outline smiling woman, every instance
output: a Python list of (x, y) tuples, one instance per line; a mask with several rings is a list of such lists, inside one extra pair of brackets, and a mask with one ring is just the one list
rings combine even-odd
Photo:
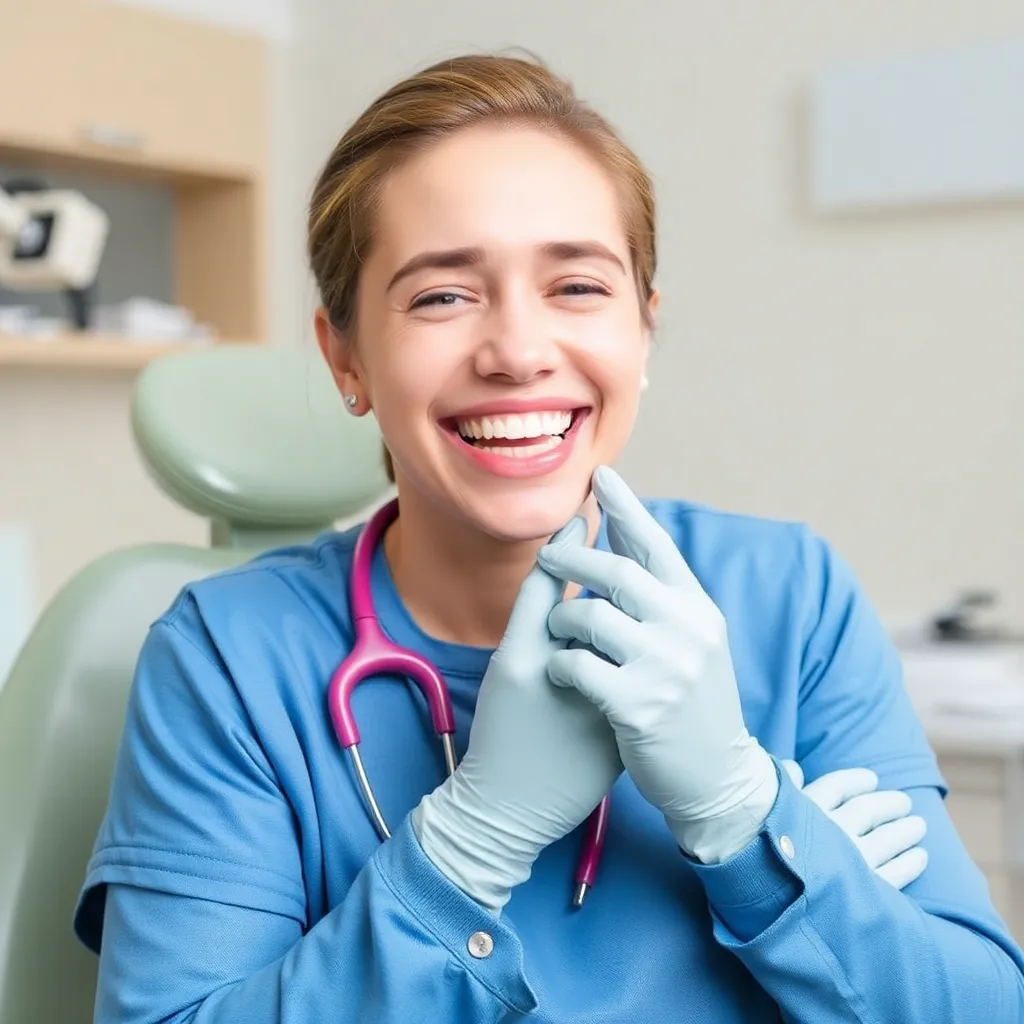
[[(484, 534), (510, 540), (509, 523), (516, 523), (521, 541), (549, 535), (585, 502), (594, 465), (615, 460), (633, 427), (655, 304), (649, 182), (597, 116), (566, 102), (564, 87), (532, 68), (532, 77), (514, 68), (518, 84), (527, 83), (514, 114), (488, 115), (469, 92), (448, 91), (446, 109), (432, 104), (427, 117), (462, 126), (439, 139), (435, 123), (423, 123), (419, 144), (389, 134), (396, 101), (386, 95), (342, 138), (315, 191), (311, 205), (310, 258), (325, 301), (315, 327), (342, 390), (356, 397), (355, 413), (373, 412), (382, 428), (406, 509), (419, 500), (455, 502), (465, 521)], [(562, 440), (532, 425), (531, 445), (488, 445), (499, 453), (460, 443), (455, 420), (574, 411), (571, 431)], [(377, 160), (391, 168), (385, 180), (372, 182), (359, 172)], [(376, 202), (348, 187), (347, 174), (362, 182)], [(362, 255), (356, 268), (348, 262), (353, 248)], [(513, 483), (526, 477), (536, 482), (527, 489)], [(448, 71), (432, 72), (440, 84)]]
[[(97, 1021), (268, 1024), (440, 1021), (476, 1024), (684, 1021), (726, 1024), (761, 1021), (1007, 1024), (1024, 1021), (1024, 963), (944, 811), (942, 778), (902, 686), (899, 661), (853, 574), (825, 542), (801, 525), (757, 520), (677, 499), (641, 502), (611, 468), (635, 424), (656, 308), (654, 210), (650, 181), (636, 157), (565, 82), (535, 62), (470, 55), (420, 71), (376, 100), (337, 144), (314, 191), (309, 218), (309, 257), (323, 300), (314, 320), (322, 351), (353, 415), (375, 415), (392, 457), (398, 498), (366, 527), (325, 536), (189, 587), (154, 627), (140, 659), (108, 811), (78, 909), (78, 934), (101, 955)], [(373, 647), (383, 674), (354, 692), (366, 743), (331, 730), (340, 708), (331, 679), (361, 679)], [(447, 753), (442, 761), (427, 713), (405, 677), (434, 680)]]
[[(402, 300), (408, 310), (441, 318), (480, 298), (493, 313), (501, 296), (495, 292), (497, 261), (512, 256), (480, 243), (490, 225), (478, 219), (480, 197), (500, 186), (505, 196), (504, 210), (491, 210), (521, 230), (511, 236), (498, 223), (493, 238), (529, 247), (517, 257), (533, 261), (535, 274), (546, 270), (549, 280), (533, 282), (578, 310), (595, 309), (631, 278), (635, 284), (634, 323), (628, 333), (636, 357), (647, 356), (637, 327), (651, 328), (655, 303), (653, 285), (656, 260), (653, 190), (645, 169), (602, 118), (578, 99), (567, 83), (530, 62), (508, 60), (499, 65), (487, 57), (469, 57), (435, 66), (381, 96), (346, 133), (325, 166), (310, 206), (310, 258), (324, 301), (324, 323), (351, 341), (359, 333), (356, 323), (356, 295), (372, 300), (363, 259), (386, 248), (394, 266), (382, 291), (386, 297), (405, 279)], [(545, 159), (545, 149), (562, 148), (563, 163), (587, 164), (583, 192), (575, 190), (577, 174), (567, 176)], [(394, 195), (403, 190), (402, 175), (393, 173), (423, 156), (413, 174), (419, 194)], [(389, 437), (388, 470), (394, 476), (393, 460), (402, 461), (399, 439)], [(479, 283), (487, 276), (491, 286), (485, 295), (467, 288), (470, 276)], [(599, 267), (600, 278), (571, 280), (572, 272)], [(383, 210), (401, 235), (390, 239), (386, 226), (378, 221)], [(378, 419), (388, 420), (388, 409), (373, 404)], [(459, 134), (481, 128), (475, 143)], [(590, 235), (597, 224), (604, 228), (604, 236)], [(409, 292), (410, 276), (418, 287)]]
[[(445, 65), (424, 72), (415, 90), (402, 85), (373, 104), (340, 141), (312, 194), (309, 257), (324, 299), (315, 322), (321, 347), (356, 415), (374, 414), (382, 430), (405, 511), (384, 541), (395, 562), (396, 583), (421, 623), (449, 638), (496, 643), (537, 538), (549, 536), (586, 504), (594, 466), (615, 461), (633, 429), (655, 311), (653, 201), (647, 174), (602, 120), (573, 98), (566, 85), (533, 64), (489, 65), (483, 60), (455, 68)], [(453, 591), (438, 602), (437, 588), (456, 559), (492, 560), (486, 552), (511, 543), (520, 545), (516, 575), (486, 603)], [(457, 421), (566, 411), (574, 415), (564, 436), (536, 432), (526, 445), (468, 445), (455, 427)], [(599, 517), (591, 500), (585, 510), (593, 534)], [(384, 178), (371, 178), (369, 168), (388, 167)]]

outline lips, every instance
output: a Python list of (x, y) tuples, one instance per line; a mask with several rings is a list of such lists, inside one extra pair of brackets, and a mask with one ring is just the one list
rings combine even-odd
[(566, 462), (572, 453), (575, 439), (590, 410), (589, 406), (555, 407), (548, 403), (535, 403), (533, 408), (524, 410), (521, 404), (508, 411), (492, 407), (475, 409), (444, 420), (441, 425), (457, 450), (477, 466), (497, 476), (519, 478), (538, 476), (551, 472)]

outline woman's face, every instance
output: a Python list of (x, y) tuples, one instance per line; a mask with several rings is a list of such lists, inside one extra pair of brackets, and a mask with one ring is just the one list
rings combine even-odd
[(649, 344), (614, 186), (603, 171), (582, 149), (554, 135), (528, 129), (481, 128), (464, 131), (427, 149), (391, 175), (383, 189), (372, 250), (361, 271), (354, 338), (329, 341), (330, 331), (321, 313), (317, 328), (343, 391), (359, 396), (359, 410), (373, 409), (393, 458), (400, 495), (410, 489), (464, 525), (508, 541), (546, 538), (574, 515), (586, 499), (594, 467), (615, 461), (633, 428)]

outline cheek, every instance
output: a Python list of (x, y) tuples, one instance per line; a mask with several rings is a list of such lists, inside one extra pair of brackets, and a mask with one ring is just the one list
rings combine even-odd
[(357, 336), (358, 340), (360, 370), (375, 414), (384, 432), (400, 431), (431, 401), (446, 373), (444, 354), (450, 347), (420, 324), (410, 324), (401, 312), (389, 306), (370, 285), (368, 279), (363, 280), (365, 291), (360, 296)]
[(634, 317), (621, 322), (602, 325), (601, 329), (579, 339), (575, 347), (577, 363), (589, 379), (598, 387), (607, 403), (632, 402), (638, 393), (646, 359), (648, 345), (645, 333), (638, 326)]
[(430, 335), (419, 328), (405, 328), (378, 340), (366, 361), (366, 371), (373, 407), (384, 432), (401, 432), (414, 422), (420, 420), (451, 379), (458, 362), (456, 346), (446, 345), (443, 338)]

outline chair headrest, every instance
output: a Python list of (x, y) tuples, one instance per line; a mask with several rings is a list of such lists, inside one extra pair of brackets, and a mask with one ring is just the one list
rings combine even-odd
[(381, 438), (374, 418), (349, 416), (331, 374), (318, 353), (308, 349), (229, 343), (170, 355), (150, 364), (137, 378), (132, 401), (132, 424), (135, 440), (147, 469), (164, 492), (192, 512), (248, 530), (315, 527), (355, 514), (379, 499), (389, 487), (381, 457)]

